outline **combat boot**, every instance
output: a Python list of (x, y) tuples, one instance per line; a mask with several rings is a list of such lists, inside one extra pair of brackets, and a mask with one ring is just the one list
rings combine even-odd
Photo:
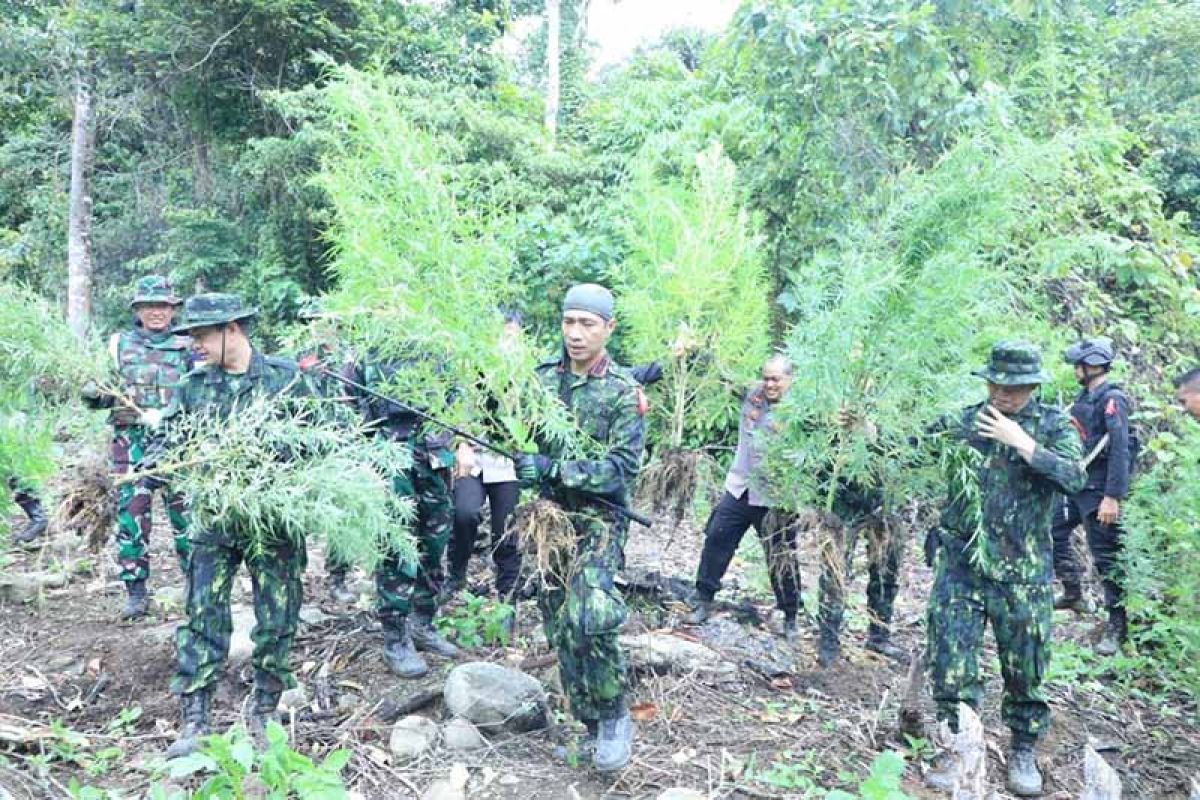
[(179, 734), (176, 740), (166, 751), (166, 757), (170, 759), (188, 756), (195, 752), (200, 747), (200, 739), (210, 733), (209, 715), (211, 691), (206, 688), (181, 696), (181, 724)]
[(833, 665), (838, 659), (840, 655), (840, 639), (837, 633), (823, 626), (819, 635), (817, 656), (818, 664), (823, 668), (827, 668)]
[(148, 612), (149, 601), (145, 579), (137, 579), (126, 583), (127, 593), (126, 601), (121, 613), (121, 619), (128, 620), (144, 617)]
[(256, 685), (249, 701), (248, 713), (243, 716), (247, 731), (254, 741), (256, 748), (265, 750), (266, 742), (266, 728), (269, 722), (279, 722), (276, 712), (282, 692), (267, 690)]
[(691, 626), (696, 626), (704, 624), (712, 615), (714, 607), (714, 600), (708, 600), (700, 599), (693, 607), (691, 611), (683, 617), (683, 624)]
[(357, 595), (347, 586), (347, 574), (339, 572), (337, 573), (331, 573), (328, 577), (328, 598), (335, 604), (344, 606), (353, 604), (357, 599)]
[(402, 678), (413, 679), (422, 677), (428, 673), (428, 666), (422, 657), (415, 649), (406, 623), (402, 623), (398, 629), (389, 627), (385, 628), (383, 658), (390, 671)]
[(1031, 742), (1014, 743), (1009, 754), (1006, 787), (1008, 791), (1019, 797), (1041, 796), (1043, 788), (1043, 779), (1037, 764), (1034, 749)]
[(464, 589), (466, 585), (466, 578), (465, 574), (451, 574), (444, 584), (440, 587), (438, 595), (440, 604), (447, 602)]
[(1057, 610), (1069, 610), (1079, 614), (1086, 613), (1086, 603), (1083, 596), (1081, 584), (1077, 582), (1063, 582), (1063, 594), (1055, 598), (1053, 607)]
[(28, 518), (28, 523), (11, 537), (12, 542), (18, 544), (28, 544), (38, 539), (46, 532), (48, 525), (48, 520), (40, 501), (35, 497), (28, 495), (18, 496), (17, 503)]
[(936, 754), (923, 778), (924, 784), (929, 788), (943, 792), (950, 793), (955, 787), (955, 780), (957, 772), (957, 758), (954, 753), (947, 749), (943, 749)]
[(459, 652), (458, 648), (442, 637), (434, 628), (431, 615), (417, 612), (412, 617), (409, 623), (409, 629), (412, 641), (416, 649), (433, 653), (446, 658), (456, 658)]
[(598, 771), (609, 772), (623, 769), (630, 761), (634, 732), (634, 723), (628, 711), (622, 710), (620, 716), (610, 719), (603, 719), (599, 721), (593, 756), (593, 765)]
[(782, 629), (783, 634), (786, 641), (793, 644), (797, 642), (800, 638), (796, 612), (785, 613)]
[(895, 661), (902, 662), (908, 660), (908, 653), (902, 648), (890, 642), (890, 632), (886, 626), (872, 623), (869, 627), (865, 648)]

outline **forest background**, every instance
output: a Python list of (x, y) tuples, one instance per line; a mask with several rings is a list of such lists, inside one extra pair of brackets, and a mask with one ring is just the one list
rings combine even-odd
[[(795, 505), (817, 505), (829, 493), (814, 465), (893, 488), (897, 500), (936, 500), (936, 489), (901, 471), (900, 450), (933, 414), (979, 397), (970, 375), (996, 337), (1017, 336), (1041, 343), (1058, 379), (1043, 396), (1067, 402), (1076, 389), (1057, 353), (1071, 338), (1105, 333), (1115, 339), (1145, 447), (1128, 519), (1127, 566), (1138, 648), (1117, 659), (1117, 672), (1134, 692), (1200, 690), (1200, 488), (1195, 480), (1200, 434), (1171, 408), (1169, 378), (1197, 364), (1200, 149), (1200, 4), (1192, 2), (901, 2), (897, 0), (746, 1), (722, 33), (674, 30), (621, 64), (590, 75), (585, 0), (450, 0), (438, 4), (327, 0), (222, 0), (206, 3), (0, 0), (0, 268), (4, 398), (10, 411), (55, 347), (63, 310), (81, 335), (95, 339), (126, 324), (131, 280), (148, 272), (168, 273), (181, 290), (237, 291), (262, 310), (261, 338), (268, 350), (294, 340), (298, 315), (314, 297), (347, 314), (374, 306), (403, 308), (394, 324), (428, 323), (430, 341), (467, 366), (502, 307), (522, 310), (532, 339), (550, 348), (562, 293), (575, 281), (613, 284), (633, 318), (614, 343), (620, 358), (661, 360), (669, 374), (654, 408), (679, 409), (669, 392), (695, 352), (719, 353), (715, 380), (687, 385), (687, 419), (654, 418), (652, 447), (726, 450), (736, 436), (736, 405), (728, 391), (749, 382), (768, 346), (788, 351), (799, 371), (783, 456)], [(46, 474), (54, 464), (31, 457), (26, 438), (0, 440), (0, 472)], [(871, 446), (831, 424), (843, 405), (875, 420), (883, 437)], [(547, 120), (547, 42), (558, 39), (559, 109)], [(91, 281), (91, 310), (69, 301), (69, 263)], [(505, 35), (525, 19), (535, 23), (516, 49)], [(548, 38), (545, 13), (557, 7), (558, 36)]]

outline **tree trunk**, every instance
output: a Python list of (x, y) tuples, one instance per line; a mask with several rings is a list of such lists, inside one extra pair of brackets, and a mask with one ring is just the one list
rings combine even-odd
[(547, 22), (547, 91), (544, 116), (545, 127), (552, 140), (556, 137), (560, 98), (560, 0), (546, 0), (545, 7)]
[(90, 178), (95, 145), (94, 100), (87, 76), (81, 72), (76, 77), (70, 175), (68, 234), (68, 272), (67, 319), (70, 330), (79, 338), (85, 338), (91, 321), (92, 303), (93, 267), (91, 247), (92, 201), (90, 193)]

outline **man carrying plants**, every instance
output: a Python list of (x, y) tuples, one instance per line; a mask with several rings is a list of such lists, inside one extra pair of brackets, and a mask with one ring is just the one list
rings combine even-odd
[[(948, 494), (938, 528), (933, 531), (935, 578), (928, 604), (928, 656), (932, 694), (939, 718), (956, 730), (959, 703), (978, 708), (984, 685), (977, 668), (986, 625), (992, 624), (1005, 685), (1001, 716), (1012, 732), (1007, 789), (1018, 797), (1041, 795), (1042, 781), (1033, 748), (1048, 726), (1050, 713), (1041, 685), (1048, 665), (1053, 609), (1050, 522), (1057, 492), (1073, 495), (1085, 486), (1079, 437), (1064, 412), (1033, 399), (1033, 392), (1050, 377), (1041, 367), (1039, 348), (1024, 342), (1000, 342), (993, 347), (989, 365), (974, 374), (986, 380), (988, 399), (940, 421), (930, 429), (944, 465), (948, 465)], [(949, 791), (953, 778), (944, 753), (925, 778), (932, 787)]]
[(798, 639), (797, 616), (800, 599), (799, 575), (795, 557), (795, 525), (788, 524), (775, 531), (768, 526), (770, 499), (758, 480), (766, 441), (762, 438), (776, 431), (774, 416), (775, 407), (782, 400), (791, 384), (793, 367), (785, 357), (776, 355), (767, 359), (762, 368), (762, 381), (747, 392), (742, 402), (738, 441), (734, 460), (726, 476), (723, 496), (710, 515), (705, 530), (705, 540), (696, 580), (698, 603), (684, 621), (690, 625), (701, 625), (711, 616), (716, 592), (720, 589), (721, 581), (743, 537), (750, 527), (755, 527), (762, 541), (772, 587), (778, 605), (784, 616), (783, 631), (789, 642)]
[[(209, 730), (210, 700), (228, 654), (232, 624), (229, 600), (238, 568), (243, 562), (251, 576), (256, 623), (253, 633), (254, 688), (246, 724), (251, 733), (260, 739), (268, 721), (272, 719), (283, 691), (296, 685), (288, 662), (302, 600), (302, 577), (306, 562), (305, 543), (285, 534), (267, 536), (231, 527), (191, 531), (193, 548), (188, 571), (187, 618), (176, 634), (178, 666), (171, 690), (181, 696), (182, 727), (178, 738), (166, 753), (173, 758), (192, 753)], [(254, 348), (249, 337), (257, 310), (245, 306), (237, 295), (210, 293), (189, 298), (185, 306), (185, 320), (173, 332), (191, 335), (200, 366), (187, 376), (163, 418), (167, 440), (185, 423), (195, 428), (218, 426), (257, 399), (276, 398), (282, 412), (290, 408), (279, 400), (320, 394), (292, 361), (265, 356)]]
[(1087, 481), (1083, 490), (1076, 495), (1064, 497), (1053, 526), (1055, 572), (1063, 584), (1064, 594), (1055, 599), (1055, 608), (1082, 611), (1084, 607), (1080, 571), (1071, 542), (1072, 532), (1082, 523), (1085, 527), (1089, 549), (1102, 581), (1107, 619), (1104, 633), (1095, 650), (1099, 655), (1112, 656), (1126, 638), (1127, 624), (1121, 586), (1117, 578), (1121, 536), (1120, 517), (1121, 504), (1128, 493), (1136, 447), (1130, 428), (1130, 399), (1118, 385), (1107, 379), (1115, 354), (1110, 338), (1099, 337), (1078, 342), (1065, 350), (1064, 359), (1074, 367), (1075, 375), (1082, 388), (1071, 408), (1071, 419), (1082, 438)]
[[(166, 277), (150, 274), (138, 280), (131, 304), (136, 322), (130, 330), (114, 334), (108, 344), (119, 378), (116, 394), (103, 392), (93, 382), (83, 386), (82, 397), (90, 407), (111, 409), (110, 422), (113, 427), (111, 451), (113, 473), (118, 476), (130, 473), (145, 451), (150, 421), (168, 407), (191, 364), (188, 338), (170, 330), (176, 307), (182, 302), (174, 293)], [(117, 504), (117, 557), (128, 595), (120, 617), (131, 620), (145, 615), (148, 609), (147, 579), (149, 575), (148, 541), (152, 525), (152, 500), (154, 492), (163, 488), (169, 520), (175, 535), (175, 548), (183, 573), (187, 572), (189, 552), (185, 501), (179, 494), (171, 492), (159, 478), (147, 477), (119, 484)]]
[(616, 326), (613, 297), (609, 290), (593, 283), (573, 286), (565, 296), (561, 321), (563, 347), (561, 355), (536, 367), (538, 379), (569, 410), (579, 431), (581, 452), (569, 452), (562, 441), (539, 436), (537, 454), (519, 458), (516, 473), (525, 486), (538, 486), (542, 497), (555, 503), (568, 513), (575, 546), (569, 570), (556, 578), (545, 574), (539, 603), (548, 640), (557, 651), (561, 679), (575, 717), (583, 722), (594, 741), (593, 764), (601, 772), (622, 769), (630, 760), (634, 728), (625, 700), (625, 666), (617, 635), (626, 617), (626, 606), (614, 586), (614, 576), (623, 564), (628, 521), (611, 507), (628, 505), (644, 448), (645, 397), (630, 372), (614, 363), (605, 347)]

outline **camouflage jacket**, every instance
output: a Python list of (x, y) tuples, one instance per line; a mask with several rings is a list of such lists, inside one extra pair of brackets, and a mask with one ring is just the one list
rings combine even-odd
[(180, 387), (176, 400), (164, 416), (168, 419), (178, 414), (202, 412), (221, 418), (228, 417), (257, 397), (283, 395), (290, 397), (314, 397), (320, 395), (319, 387), (290, 360), (266, 356), (254, 350), (246, 373), (235, 375), (218, 368), (202, 366), (190, 372)]
[[(169, 407), (192, 363), (189, 338), (168, 333), (152, 334), (136, 326), (131, 330), (114, 335), (110, 346), (124, 396), (141, 410), (164, 409)], [(117, 428), (140, 424), (137, 411), (124, 405), (111, 396), (104, 396), (87, 402), (92, 408), (111, 408), (110, 423)]]
[(572, 413), (580, 430), (589, 441), (585, 445), (586, 450), (596, 449), (598, 457), (589, 459), (565, 459), (563, 444), (538, 439), (539, 453), (559, 461), (559, 481), (550, 494), (570, 509), (586, 503), (587, 495), (597, 495), (619, 504), (626, 503), (640, 468), (644, 444), (644, 417), (646, 405), (640, 386), (627, 370), (616, 365), (604, 354), (584, 377), (571, 374), (563, 356), (547, 361), (536, 367), (537, 377), (542, 385), (557, 396)]
[(1081, 466), (1081, 442), (1065, 412), (1034, 400), (1013, 417), (1037, 444), (1032, 460), (1028, 464), (1014, 448), (983, 438), (976, 431), (976, 417), (986, 404), (975, 404), (934, 424), (930, 432), (944, 437), (942, 447), (966, 446), (967, 468), (974, 472), (976, 486), (965, 487), (952, 480), (941, 516), (940, 548), (949, 563), (1002, 583), (1028, 584), (1049, 583), (1053, 573), (1051, 522), (1056, 492), (1072, 494), (1083, 488), (1087, 476)]
[[(454, 454), (450, 448), (453, 434), (427, 422), (409, 409), (347, 386), (352, 401), (369, 427), (392, 440), (406, 442), (413, 448), (415, 457), (428, 459), (433, 469), (451, 468), (454, 464)], [(385, 361), (377, 359), (364, 358), (348, 362), (341, 368), (342, 376), (373, 390), (386, 394), (395, 389), (388, 385), (412, 363), (399, 359)], [(418, 410), (424, 410), (420, 401), (397, 397)]]

